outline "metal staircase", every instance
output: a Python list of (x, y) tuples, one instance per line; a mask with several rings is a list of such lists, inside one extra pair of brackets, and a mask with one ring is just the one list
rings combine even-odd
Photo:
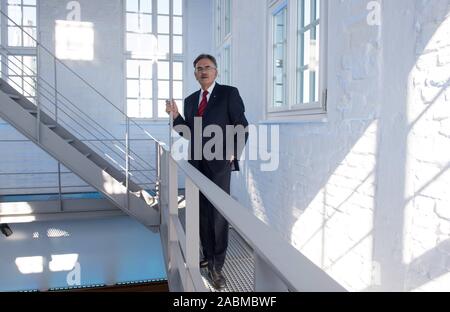
[[(25, 87), (18, 85), (14, 79), (0, 80), (0, 117), (95, 189), (99, 191), (117, 207), (147, 226), (158, 226), (160, 222), (160, 214), (157, 208), (157, 200), (147, 190), (150, 184), (156, 185), (156, 164), (153, 166), (140, 155), (130, 148), (130, 124), (134, 123), (134, 132), (138, 131), (156, 146), (158, 142), (140, 126), (136, 124), (117, 107), (85, 80), (53, 55), (48, 49), (44, 47), (16, 24), (22, 30), (24, 36), (30, 37), (36, 44), (37, 54), (52, 59), (54, 66), (54, 80), (53, 84), (38, 75), (37, 71), (17, 57), (5, 46), (0, 46), (0, 56), (2, 77), (19, 76), (22, 69), (34, 77), (31, 84), (29, 80), (24, 80)], [(113, 111), (119, 115), (126, 125), (125, 139), (120, 139), (111, 133), (102, 123), (80, 109), (78, 105), (62, 94), (58, 88), (58, 66), (73, 77), (79, 83), (73, 87), (96, 95), (96, 102), (92, 105), (103, 105), (106, 113)], [(0, 11), (11, 23), (15, 24), (7, 15)], [(91, 143), (89, 138), (95, 138), (96, 144)]]
[[(155, 204), (153, 197), (128, 178), (120, 171), (105, 160), (92, 149), (72, 134), (43, 111), (38, 111), (37, 106), (30, 101), (2, 79), (0, 79), (0, 116), (16, 128), (19, 132), (38, 145), (49, 154), (75, 173), (81, 178), (111, 200), (116, 206), (146, 225), (154, 225), (159, 224), (159, 215), (156, 210), (149, 206)], [(40, 118), (38, 123), (38, 113)]]

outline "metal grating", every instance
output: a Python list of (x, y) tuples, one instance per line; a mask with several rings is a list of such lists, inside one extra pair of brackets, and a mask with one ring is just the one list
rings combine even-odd
[[(227, 285), (223, 290), (217, 290), (212, 286), (208, 277), (208, 270), (205, 268), (200, 269), (204, 284), (211, 292), (252, 292), (254, 288), (254, 265), (253, 252), (251, 248), (244, 240), (234, 228), (230, 227), (229, 234), (229, 244), (225, 264), (223, 269), (223, 273), (226, 279)], [(179, 217), (183, 226), (185, 226), (185, 208), (179, 208)], [(179, 197), (179, 207), (184, 207), (184, 194)]]
[(201, 269), (201, 272), (205, 286), (213, 292), (252, 292), (254, 288), (254, 262), (251, 248), (233, 228), (230, 228), (229, 235), (229, 244), (226, 261), (223, 269), (223, 273), (226, 279), (227, 285), (223, 290), (216, 290), (211, 284), (207, 274), (209, 271), (205, 268)]

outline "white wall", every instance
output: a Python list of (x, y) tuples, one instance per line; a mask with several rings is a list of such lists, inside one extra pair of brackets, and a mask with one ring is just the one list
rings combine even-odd
[[(328, 113), (326, 122), (304, 122), (280, 124), (280, 166), (275, 172), (262, 172), (258, 162), (248, 160), (241, 173), (234, 178), (232, 192), (258, 216), (348, 289), (353, 291), (392, 290), (450, 290), (448, 243), (450, 224), (448, 205), (450, 132), (449, 49), (450, 0), (432, 1), (381, 1), (382, 26), (369, 26), (366, 20), (368, 1), (329, 1), (328, 72)], [(233, 82), (242, 92), (250, 123), (257, 123), (263, 118), (267, 40), (265, 16), (266, 0), (233, 1)]]

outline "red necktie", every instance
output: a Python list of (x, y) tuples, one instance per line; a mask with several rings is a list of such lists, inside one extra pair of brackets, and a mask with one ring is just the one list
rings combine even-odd
[(197, 116), (202, 117), (206, 109), (208, 103), (207, 99), (208, 91), (204, 91), (203, 94), (202, 99), (198, 108)]

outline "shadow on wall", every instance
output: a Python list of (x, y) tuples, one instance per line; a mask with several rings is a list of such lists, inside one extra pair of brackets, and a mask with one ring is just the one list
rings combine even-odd
[[(272, 226), (286, 239), (348, 289), (354, 291), (399, 291), (416, 289), (448, 272), (449, 258), (446, 238), (450, 233), (450, 217), (448, 213), (437, 211), (440, 205), (450, 202), (444, 196), (449, 166), (448, 157), (450, 130), (448, 109), (444, 107), (450, 97), (447, 91), (450, 84), (448, 67), (450, 63), (445, 53), (449, 48), (448, 23), (449, 1), (428, 2), (402, 0), (382, 3), (383, 20), (380, 28), (363, 25), (365, 18), (349, 18), (350, 22), (331, 21), (330, 28), (339, 22), (340, 36), (330, 39), (329, 47), (338, 47), (330, 57), (330, 69), (334, 64), (338, 70), (335, 77), (329, 81), (329, 124), (283, 125), (280, 130), (280, 168), (275, 172), (260, 172), (256, 164), (247, 162), (238, 182), (238, 188), (249, 190), (241, 202), (253, 208), (256, 215)], [(355, 17), (356, 12), (365, 12), (367, 1), (355, 2), (330, 3), (338, 11)], [(444, 150), (443, 155), (436, 155), (440, 148)], [(428, 234), (424, 238), (420, 227)], [(440, 289), (447, 287), (441, 283)]]

